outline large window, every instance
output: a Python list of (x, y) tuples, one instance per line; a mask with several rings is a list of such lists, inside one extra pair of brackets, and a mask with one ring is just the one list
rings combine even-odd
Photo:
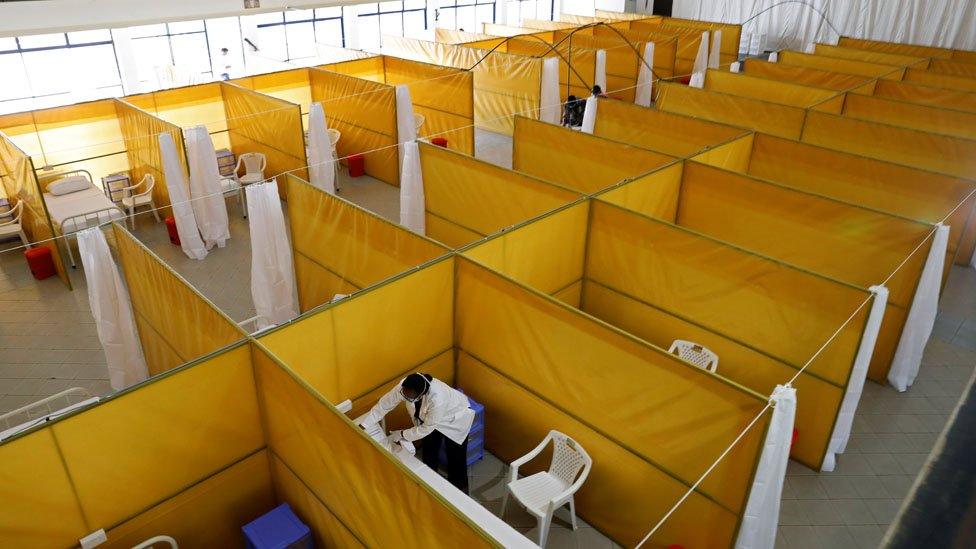
[(129, 28), (133, 53), (137, 62), (139, 83), (158, 81), (162, 85), (193, 83), (212, 79), (214, 75), (211, 59), (207, 32), (203, 21), (188, 21), (184, 22), (140, 26)]
[(552, 20), (553, 14), (553, 0), (509, 0), (506, 4), (508, 12), (508, 24), (520, 26), (523, 21), (532, 19), (537, 20)]
[(495, 14), (495, 0), (447, 0), (437, 11), (437, 28), (460, 30), (473, 33), (482, 33), (482, 23), (494, 23), (496, 19)]
[(426, 0), (405, 0), (370, 4), (363, 4), (359, 6), (359, 49), (375, 49), (381, 47), (381, 35), (410, 36), (419, 36), (427, 30), (426, 15)]
[(108, 30), (96, 30), (17, 37), (0, 38), (0, 74), (4, 80), (0, 88), (0, 112), (12, 112), (45, 107), (98, 98), (123, 95), (121, 80), (111, 35)]
[(339, 47), (344, 47), (344, 32), (341, 7), (292, 10), (281, 13), (271, 13), (252, 16), (257, 22), (259, 45), (262, 54), (278, 61), (285, 62), (317, 56), (317, 44)]

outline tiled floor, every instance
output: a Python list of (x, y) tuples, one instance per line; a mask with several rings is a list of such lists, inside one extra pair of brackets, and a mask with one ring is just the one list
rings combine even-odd
[(511, 169), (512, 165), (512, 137), (476, 128), (475, 133), (475, 157), (499, 166)]

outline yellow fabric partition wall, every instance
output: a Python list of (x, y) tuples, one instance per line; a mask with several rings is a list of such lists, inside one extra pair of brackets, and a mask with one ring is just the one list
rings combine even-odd
[[(867, 292), (734, 247), (687, 230), (596, 200), (571, 205), (463, 251), (471, 258), (660, 347), (668, 348), (674, 339), (690, 339), (717, 352), (721, 359), (717, 373), (761, 393), (768, 393), (794, 375), (869, 296)], [(794, 383), (800, 394), (797, 423), (798, 435), (791, 457), (818, 469), (824, 456), (867, 316), (861, 312)]]
[[(635, 97), (635, 88), (644, 48), (644, 42), (630, 43), (620, 39), (615, 39), (572, 33), (572, 31), (556, 31), (555, 38), (557, 43), (569, 46), (571, 51), (576, 55), (578, 47), (593, 50), (605, 50), (606, 60), (605, 72), (606, 84), (604, 91), (608, 96), (625, 101), (633, 102)], [(653, 67), (653, 60), (648, 60), (649, 64)], [(575, 63), (575, 58), (569, 58)]]
[(710, 40), (714, 39), (716, 31), (721, 31), (720, 54), (720, 62), (722, 66), (727, 66), (738, 59), (741, 36), (741, 25), (667, 17), (646, 19), (632, 22), (631, 27), (637, 29), (658, 26), (665, 32), (672, 32), (677, 29), (688, 30), (700, 33), (706, 30), (710, 32)]
[(707, 120), (758, 131), (792, 139), (800, 139), (807, 110), (801, 108), (767, 102), (750, 98), (707, 91), (678, 84), (661, 82), (655, 107), (666, 112), (701, 118)]
[(943, 108), (976, 113), (976, 93), (935, 87), (907, 82), (879, 81), (873, 92), (874, 96)]
[(480, 160), (429, 144), (420, 143), (420, 158), (424, 184), (426, 232), (428, 236), (453, 248), (461, 247), (495, 232), (534, 217), (577, 199), (579, 194), (536, 178), (500, 167)]
[(673, 77), (688, 77), (692, 73), (695, 60), (701, 44), (702, 32), (690, 29), (671, 28), (665, 29), (658, 25), (641, 25), (642, 21), (633, 21), (627, 30), (615, 27), (619, 34), (610, 29), (598, 27), (593, 31), (596, 36), (622, 35), (632, 42), (641, 41), (664, 41), (675, 40)]
[[(553, 31), (545, 31), (541, 32), (537, 29), (532, 28), (490, 23), (486, 22), (482, 24), (482, 32), (486, 35), (493, 37), (506, 37), (530, 34), (540, 37), (551, 44), (554, 40), (554, 35)], [(440, 32), (441, 28), (436, 31)]]
[[(532, 19), (522, 19), (522, 27), (527, 29), (544, 30), (551, 31), (577, 28), (581, 25), (567, 22)], [(579, 32), (592, 32), (591, 28), (584, 28)]]
[(930, 59), (926, 56), (913, 56), (871, 51), (855, 48), (823, 44), (815, 44), (815, 55), (856, 60), (880, 64), (920, 69), (925, 69), (929, 68)]
[(483, 33), (485, 34), (471, 32), (459, 31), (450, 29), (434, 28), (435, 33), (434, 36), (436, 42), (451, 44), (461, 44), (467, 42), (475, 42), (483, 40), (489, 40), (495, 38), (491, 33)]
[(968, 264), (976, 239), (976, 220), (970, 220), (976, 200), (976, 182), (904, 166), (898, 164), (757, 133), (750, 150), (742, 158), (740, 149), (726, 155), (722, 149), (733, 144), (717, 147), (708, 153), (692, 157), (697, 161), (776, 182), (791, 187), (906, 218), (932, 224), (942, 222), (950, 226), (945, 277), (948, 277), (948, 268), (955, 258), (962, 264)]
[(972, 140), (943, 135), (823, 113), (810, 111), (803, 128), (801, 141), (843, 151), (964, 178), (976, 179), (976, 140)]
[(4, 132), (0, 130), (0, 181), (5, 196), (11, 206), (22, 203), (21, 227), (30, 242), (44, 242), (36, 245), (49, 248), (59, 277), (69, 290), (73, 288), (63, 258), (63, 242), (59, 239), (53, 239), (56, 234), (48, 214), (37, 179), (31, 157), (18, 147)]
[(466, 70), (473, 71), (474, 99), (474, 119), (477, 127), (511, 136), (513, 129), (512, 116), (517, 113), (535, 117), (540, 105), (542, 59), (497, 52), (489, 53), (479, 49), (441, 44), (414, 39), (384, 36), (384, 49), (406, 58)]
[(226, 116), (221, 93), (221, 83), (208, 83), (151, 92), (144, 94), (126, 96), (122, 100), (148, 112), (166, 121), (182, 128), (198, 125), (205, 125), (210, 132), (216, 148), (230, 147), (230, 143), (227, 134)]
[(409, 89), (415, 112), (424, 116), (426, 120), (418, 133), (420, 137), (442, 137), (448, 139), (448, 147), (470, 155), (474, 154), (474, 73), (470, 71), (393, 57), (383, 56), (383, 73), (386, 85), (405, 85)]
[[(687, 163), (644, 176), (602, 195), (605, 200), (649, 216), (656, 216), (690, 230), (868, 291), (871, 286), (884, 284), (889, 290), (887, 307), (870, 365), (869, 376), (881, 382), (885, 380), (928, 254), (933, 226), (821, 197), (694, 162)], [(670, 206), (664, 216), (658, 205), (646, 210), (645, 204), (665, 193), (676, 198), (672, 218)], [(680, 171), (678, 192), (671, 191)], [(853, 234), (848, 227), (862, 228)]]
[(639, 20), (660, 19), (664, 17), (642, 13), (627, 13), (595, 9), (595, 17), (616, 21), (628, 21)]
[[(611, 47), (625, 46), (629, 49), (632, 45), (638, 48), (639, 53), (643, 56), (644, 44), (648, 42), (654, 42), (654, 55), (653, 60), (646, 60), (652, 64), (654, 75), (658, 78), (669, 78), (675, 75), (675, 65), (679, 43), (679, 37), (671, 34), (661, 33), (641, 33), (633, 31), (619, 29), (611, 26), (602, 25), (591, 28), (595, 38), (606, 43)], [(581, 36), (583, 32), (577, 31), (575, 36)]]
[(810, 108), (839, 115), (843, 107), (844, 95), (836, 91), (806, 86), (788, 82), (765, 79), (710, 68), (706, 73), (704, 84), (704, 90), (760, 100), (772, 103), (802, 108)]
[(300, 309), (304, 312), (333, 299), (336, 294), (351, 294), (447, 253), (447, 249), (346, 201), (290, 175), (285, 181), (290, 195), (299, 198), (287, 202)]
[(851, 93), (845, 100), (842, 114), (846, 117), (878, 122), (941, 134), (970, 139), (976, 139), (976, 112), (972, 113), (890, 99), (881, 98)]
[[(581, 47), (567, 39), (563, 41), (558, 40), (553, 44), (548, 44), (541, 38), (530, 35), (523, 35), (515, 37), (506, 38), (505, 47), (507, 53), (521, 55), (535, 58), (548, 57), (557, 57), (559, 61), (560, 98), (565, 102), (569, 94), (578, 97), (588, 97), (594, 83), (596, 60), (596, 51), (592, 49)], [(529, 116), (533, 113), (521, 113)], [(608, 70), (609, 68), (609, 53), (608, 55)]]
[(662, 110), (647, 108), (619, 101), (599, 100), (594, 131), (593, 135), (678, 157), (685, 157), (726, 142), (748, 135), (748, 130), (707, 121), (697, 118), (669, 113)]
[(753, 76), (831, 90), (870, 94), (874, 91), (877, 83), (882, 82), (891, 83), (892, 81), (880, 81), (867, 77), (776, 63), (772, 63), (758, 59), (747, 59), (742, 62), (742, 72), (749, 76)]
[[(589, 478), (575, 497), (576, 512), (622, 545), (633, 546), (749, 424), (757, 415), (764, 413), (727, 456), (651, 539), (653, 545), (724, 546), (731, 544), (746, 501), (769, 417), (763, 397), (685, 363), (661, 349), (650, 346), (465, 259), (458, 258), (456, 303), (457, 385), (487, 407), (486, 446), (506, 463), (526, 453), (553, 428), (572, 436), (594, 459)], [(527, 475), (547, 465), (540, 459), (524, 467)]]
[(924, 70), (910, 69), (905, 73), (904, 80), (924, 85), (971, 92), (976, 92), (976, 79), (956, 76)]
[(308, 68), (295, 69), (255, 75), (231, 80), (233, 84), (299, 105), (303, 114), (303, 122), (307, 125), (307, 115), (312, 101), (310, 80)]
[(592, 194), (629, 177), (648, 172), (676, 161), (676, 158), (547, 123), (522, 117), (516, 117), (513, 141), (513, 169), (544, 180), (550, 181), (583, 194)]
[[(164, 217), (171, 214), (170, 202), (164, 171), (158, 136), (163, 133), (170, 133), (174, 143), (180, 143), (182, 138), (181, 129), (121, 100), (116, 100), (115, 104), (118, 120), (125, 143), (125, 147), (128, 160), (130, 177), (133, 184), (140, 181), (147, 174), (152, 175), (156, 183), (153, 189), (152, 196), (155, 206), (162, 210), (158, 213)], [(185, 164), (185, 160), (182, 156), (182, 149), (178, 149), (181, 162)]]
[(247, 336), (234, 322), (137, 240), (122, 226), (115, 224), (113, 228), (118, 257), (128, 288), (142, 347), (150, 375), (162, 373), (242, 339)]
[[(933, 72), (959, 77), (970, 78), (976, 78), (976, 63), (947, 60), (933, 59), (928, 69)], [(916, 68), (926, 68), (924, 67), (913, 67)]]
[[(398, 134), (397, 130), (395, 88), (382, 83), (329, 70), (309, 69), (312, 101), (322, 103), (329, 127), (341, 131), (341, 137), (336, 146), (338, 157), (344, 158), (354, 154), (363, 154), (366, 174), (394, 186), (399, 186)], [(375, 57), (341, 64), (347, 68), (372, 64)]]
[(937, 59), (947, 59), (972, 63), (976, 62), (976, 52), (972, 51), (945, 48), (930, 46), (924, 46), (853, 38), (849, 37), (840, 37), (839, 42), (840, 46), (883, 52), (922, 57), (929, 57)]
[[(220, 89), (223, 101), (231, 150), (237, 155), (249, 152), (263, 153), (268, 161), (264, 176), (271, 178), (289, 172), (307, 180), (308, 174), (301, 106), (222, 81)], [(287, 199), (287, 191), (283, 182), (279, 180), (278, 186), (281, 199)]]
[(172, 535), (184, 546), (225, 546), (229, 540), (240, 539), (240, 527), (273, 506), (274, 499), (248, 346), (238, 346), (115, 395), (90, 408), (57, 419), (0, 444), (0, 462), (4, 471), (0, 499), (5, 511), (0, 517), (0, 544), (11, 547), (44, 546), (76, 546), (80, 538), (103, 527), (108, 533), (108, 547), (129, 547), (161, 532)]
[(785, 65), (811, 68), (826, 71), (837, 72), (876, 78), (895, 80), (901, 80), (906, 72), (905, 68), (856, 60), (810, 54), (790, 50), (778, 52), (778, 62)]

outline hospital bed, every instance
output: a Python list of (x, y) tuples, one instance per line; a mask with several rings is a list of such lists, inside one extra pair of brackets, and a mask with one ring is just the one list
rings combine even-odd
[(51, 420), (72, 411), (99, 401), (98, 397), (93, 396), (88, 390), (80, 387), (74, 387), (0, 415), (0, 442), (14, 435), (37, 425)]
[[(42, 176), (38, 181), (45, 191), (43, 197), (49, 214), (57, 234), (66, 237), (88, 228), (124, 218), (125, 214), (103, 191), (94, 184), (91, 173), (84, 168)], [(82, 176), (87, 178), (89, 184), (87, 188), (65, 194), (57, 195), (47, 192), (47, 185), (72, 176)], [(68, 255), (72, 268), (77, 267), (69, 244)]]

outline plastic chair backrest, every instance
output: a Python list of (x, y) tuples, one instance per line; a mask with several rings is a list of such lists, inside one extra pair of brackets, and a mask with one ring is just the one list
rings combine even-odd
[(150, 194), (154, 188), (155, 184), (155, 179), (153, 175), (147, 173), (141, 182), (141, 184), (144, 184), (145, 188), (139, 195)]
[(336, 145), (340, 139), (342, 133), (338, 130), (330, 128), (328, 131), (330, 142), (332, 146)]
[(263, 173), (266, 161), (265, 159), (265, 155), (261, 153), (243, 153), (241, 156), (245, 169), (248, 174), (255, 173)]
[(414, 117), (415, 127), (416, 131), (419, 131), (424, 124), (426, 120), (425, 116), (420, 114), (414, 113)]
[(681, 359), (698, 367), (714, 373), (716, 371), (719, 359), (715, 353), (701, 345), (690, 341), (682, 340), (674, 340), (668, 352), (676, 355)]
[(551, 475), (563, 481), (568, 486), (574, 483), (578, 474), (591, 460), (578, 443), (566, 435), (557, 431), (552, 431), (553, 449), (552, 461), (549, 470)]
[(1, 217), (0, 219), (0, 223), (10, 224), (11, 225), (16, 224), (20, 224), (20, 220), (22, 216), (23, 210), (23, 201), (18, 201), (6, 214), (12, 217), (9, 222), (3, 222)]

